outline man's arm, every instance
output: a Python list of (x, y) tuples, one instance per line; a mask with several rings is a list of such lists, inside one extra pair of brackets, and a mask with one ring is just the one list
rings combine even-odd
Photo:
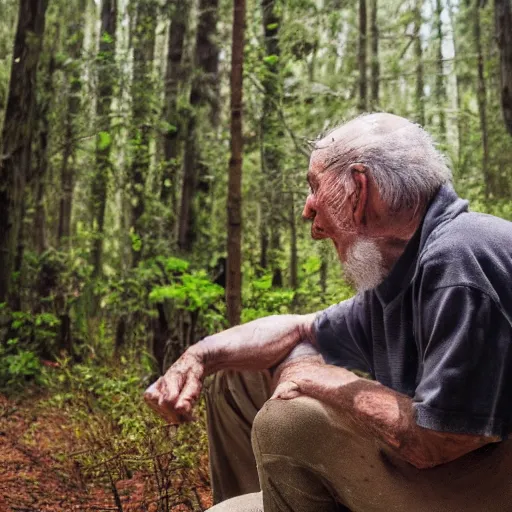
[(189, 348), (169, 369), (166, 374), (149, 387), (145, 393), (144, 397), (149, 406), (170, 422), (180, 422), (190, 419), (191, 410), (201, 391), (204, 377), (222, 369), (245, 370), (262, 370), (270, 368), (282, 361), (299, 342), (310, 338), (315, 314), (306, 315), (282, 315), (263, 318), (227, 330), (208, 337)]
[(375, 437), (392, 449), (403, 459), (420, 469), (430, 468), (456, 459), (486, 444), (499, 441), (499, 437), (494, 437), (440, 432), (420, 427), (415, 422), (412, 399), (376, 382), (361, 378), (342, 368), (326, 365), (313, 358), (293, 361), (287, 366), (281, 369), (279, 383), (273, 396), (274, 399), (288, 399), (303, 395), (311, 396), (351, 416), (363, 432)]

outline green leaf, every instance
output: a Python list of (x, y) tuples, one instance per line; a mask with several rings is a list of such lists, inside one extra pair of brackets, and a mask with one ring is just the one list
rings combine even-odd
[(276, 55), (269, 55), (265, 57), (264, 56), (263, 60), (265, 63), (272, 66), (277, 64), (279, 60), (279, 57)]
[(269, 30), (274, 30), (278, 28), (279, 24), (280, 23), (269, 23), (271, 24), (267, 24), (266, 28)]
[(98, 142), (97, 140), (98, 149), (101, 151), (106, 149), (111, 145), (112, 141), (111, 135), (108, 132), (102, 131), (98, 133)]

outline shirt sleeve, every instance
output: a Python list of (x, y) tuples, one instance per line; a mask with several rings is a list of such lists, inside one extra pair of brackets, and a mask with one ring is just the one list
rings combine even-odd
[(452, 286), (429, 292), (420, 305), (423, 321), (421, 328), (422, 343), (424, 347), (421, 376), (415, 392), (414, 403), (416, 421), (419, 426), (433, 430), (489, 436), (506, 437), (512, 391), (512, 333), (510, 324), (503, 314), (499, 305), (485, 293), (467, 286)]
[(359, 295), (330, 307), (318, 314), (315, 320), (313, 329), (318, 348), (326, 363), (372, 374), (367, 338), (364, 331), (364, 301)]

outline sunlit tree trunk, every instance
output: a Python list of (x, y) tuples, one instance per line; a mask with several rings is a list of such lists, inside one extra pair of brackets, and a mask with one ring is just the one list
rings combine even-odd
[[(280, 72), (282, 65), (279, 44), (279, 34), (281, 21), (275, 0), (261, 0), (262, 16), (266, 53), (264, 61), (264, 73), (262, 82), (264, 90), (263, 107), (261, 122), (261, 149), (263, 180), (262, 232), (262, 263), (267, 263), (271, 268), (273, 286), (281, 287), (283, 283), (282, 274), (279, 264), (281, 249), (282, 212), (283, 192), (282, 179), (283, 156), (280, 142), (283, 134), (279, 112), (281, 107), (282, 87)], [(267, 246), (270, 251), (267, 255)]]
[(154, 100), (154, 91), (152, 74), (154, 57), (157, 8), (156, 0), (138, 0), (135, 31), (133, 38), (134, 59), (133, 68), (132, 95), (132, 115), (134, 148), (130, 170), (130, 183), (132, 203), (131, 226), (133, 233), (141, 243), (132, 243), (132, 265), (136, 267), (140, 260), (144, 246), (144, 237), (142, 219), (145, 209), (145, 187), (150, 165), (150, 137), (152, 133), (152, 126), (151, 105)]
[(502, 112), (507, 130), (512, 136), (512, 9), (510, 0), (495, 0), (495, 30), (500, 51), (501, 99)]
[[(60, 193), (59, 216), (57, 237), (59, 246), (62, 247), (64, 243), (69, 243), (71, 232), (71, 221), (76, 163), (76, 156), (78, 124), (78, 116), (80, 112), (82, 83), (80, 60), (82, 53), (84, 37), (84, 28), (85, 16), (77, 17), (73, 16), (66, 35), (66, 47), (65, 51), (70, 60), (64, 70), (66, 97), (65, 101), (67, 105), (65, 116), (65, 136), (60, 173)], [(78, 10), (81, 14), (86, 12), (86, 0), (79, 0)]]
[(185, 144), (183, 168), (183, 177), (178, 232), (178, 245), (181, 250), (187, 252), (191, 251), (196, 239), (195, 219), (197, 213), (194, 208), (194, 198), (198, 191), (199, 176), (206, 173), (205, 169), (201, 169), (204, 164), (201, 159), (200, 145), (197, 143), (199, 122), (198, 115), (201, 106), (208, 105), (210, 109), (210, 122), (218, 103), (218, 98), (213, 94), (207, 94), (217, 89), (218, 62), (219, 50), (214, 38), (217, 32), (218, 0), (200, 0), (199, 9), (199, 18), (196, 36), (196, 43), (194, 63), (196, 70), (192, 83), (190, 98), (191, 111)]
[(416, 1), (413, 13), (414, 21), (414, 52), (416, 60), (416, 70), (415, 109), (417, 120), (420, 125), (425, 125), (425, 113), (424, 90), (423, 52), (421, 38), (422, 16), (421, 10), (422, 4), (422, 0), (416, 0)]
[(359, 111), (363, 112), (367, 110), (367, 30), (367, 11), (366, 0), (359, 0), (359, 36), (358, 57), (359, 79), (359, 101), (358, 105)]
[(111, 166), (110, 156), (112, 140), (110, 115), (115, 73), (115, 49), (117, 18), (117, 0), (103, 0), (101, 8), (101, 26), (99, 51), (97, 56), (98, 64), (98, 94), (96, 110), (98, 133), (96, 143), (96, 167), (93, 173), (91, 189), (91, 201), (93, 225), (95, 236), (93, 244), (91, 261), (93, 266), (93, 275), (97, 277), (102, 274), (103, 247), (104, 227), (108, 185)]
[(378, 17), (378, 0), (371, 0), (370, 8), (371, 10), (371, 109), (374, 110), (378, 107), (379, 103), (380, 70), (379, 51), (379, 40)]
[(160, 199), (163, 203), (171, 208), (172, 221), (176, 219), (177, 201), (178, 166), (177, 161), (179, 154), (179, 138), (183, 131), (183, 122), (179, 117), (177, 104), (179, 91), (184, 78), (184, 73), (182, 64), (184, 49), (184, 42), (187, 29), (190, 7), (190, 0), (180, 0), (175, 2), (174, 9), (169, 30), (164, 95), (165, 93), (164, 119), (169, 125), (163, 137), (163, 145), (165, 164), (162, 176)]
[(31, 148), (34, 125), (36, 85), (36, 72), (42, 46), (48, 0), (20, 0), (18, 22), (14, 44), (9, 91), (0, 143), (0, 304), (8, 298), (9, 289), (21, 224), (27, 171), (31, 164)]
[(245, 0), (234, 0), (233, 18), (231, 76), (230, 84), (231, 88), (231, 157), (229, 163), (227, 211), (228, 216), (227, 257), (227, 270), (226, 293), (227, 313), (230, 326), (240, 324), (242, 283), (241, 264), (242, 208), (241, 209), (242, 195), (241, 185), (242, 180), (243, 137), (242, 126), (243, 67), (244, 59), (245, 7)]

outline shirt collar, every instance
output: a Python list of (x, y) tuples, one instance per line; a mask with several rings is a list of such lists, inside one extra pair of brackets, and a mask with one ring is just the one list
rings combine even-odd
[(460, 214), (468, 211), (468, 202), (459, 198), (451, 185), (443, 185), (431, 201), (420, 225), (413, 236), (407, 244), (404, 251), (395, 264), (386, 278), (377, 288), (373, 290), (384, 303), (388, 303), (409, 285), (416, 271), (418, 256), (424, 248), (430, 235), (440, 226), (456, 217)]

